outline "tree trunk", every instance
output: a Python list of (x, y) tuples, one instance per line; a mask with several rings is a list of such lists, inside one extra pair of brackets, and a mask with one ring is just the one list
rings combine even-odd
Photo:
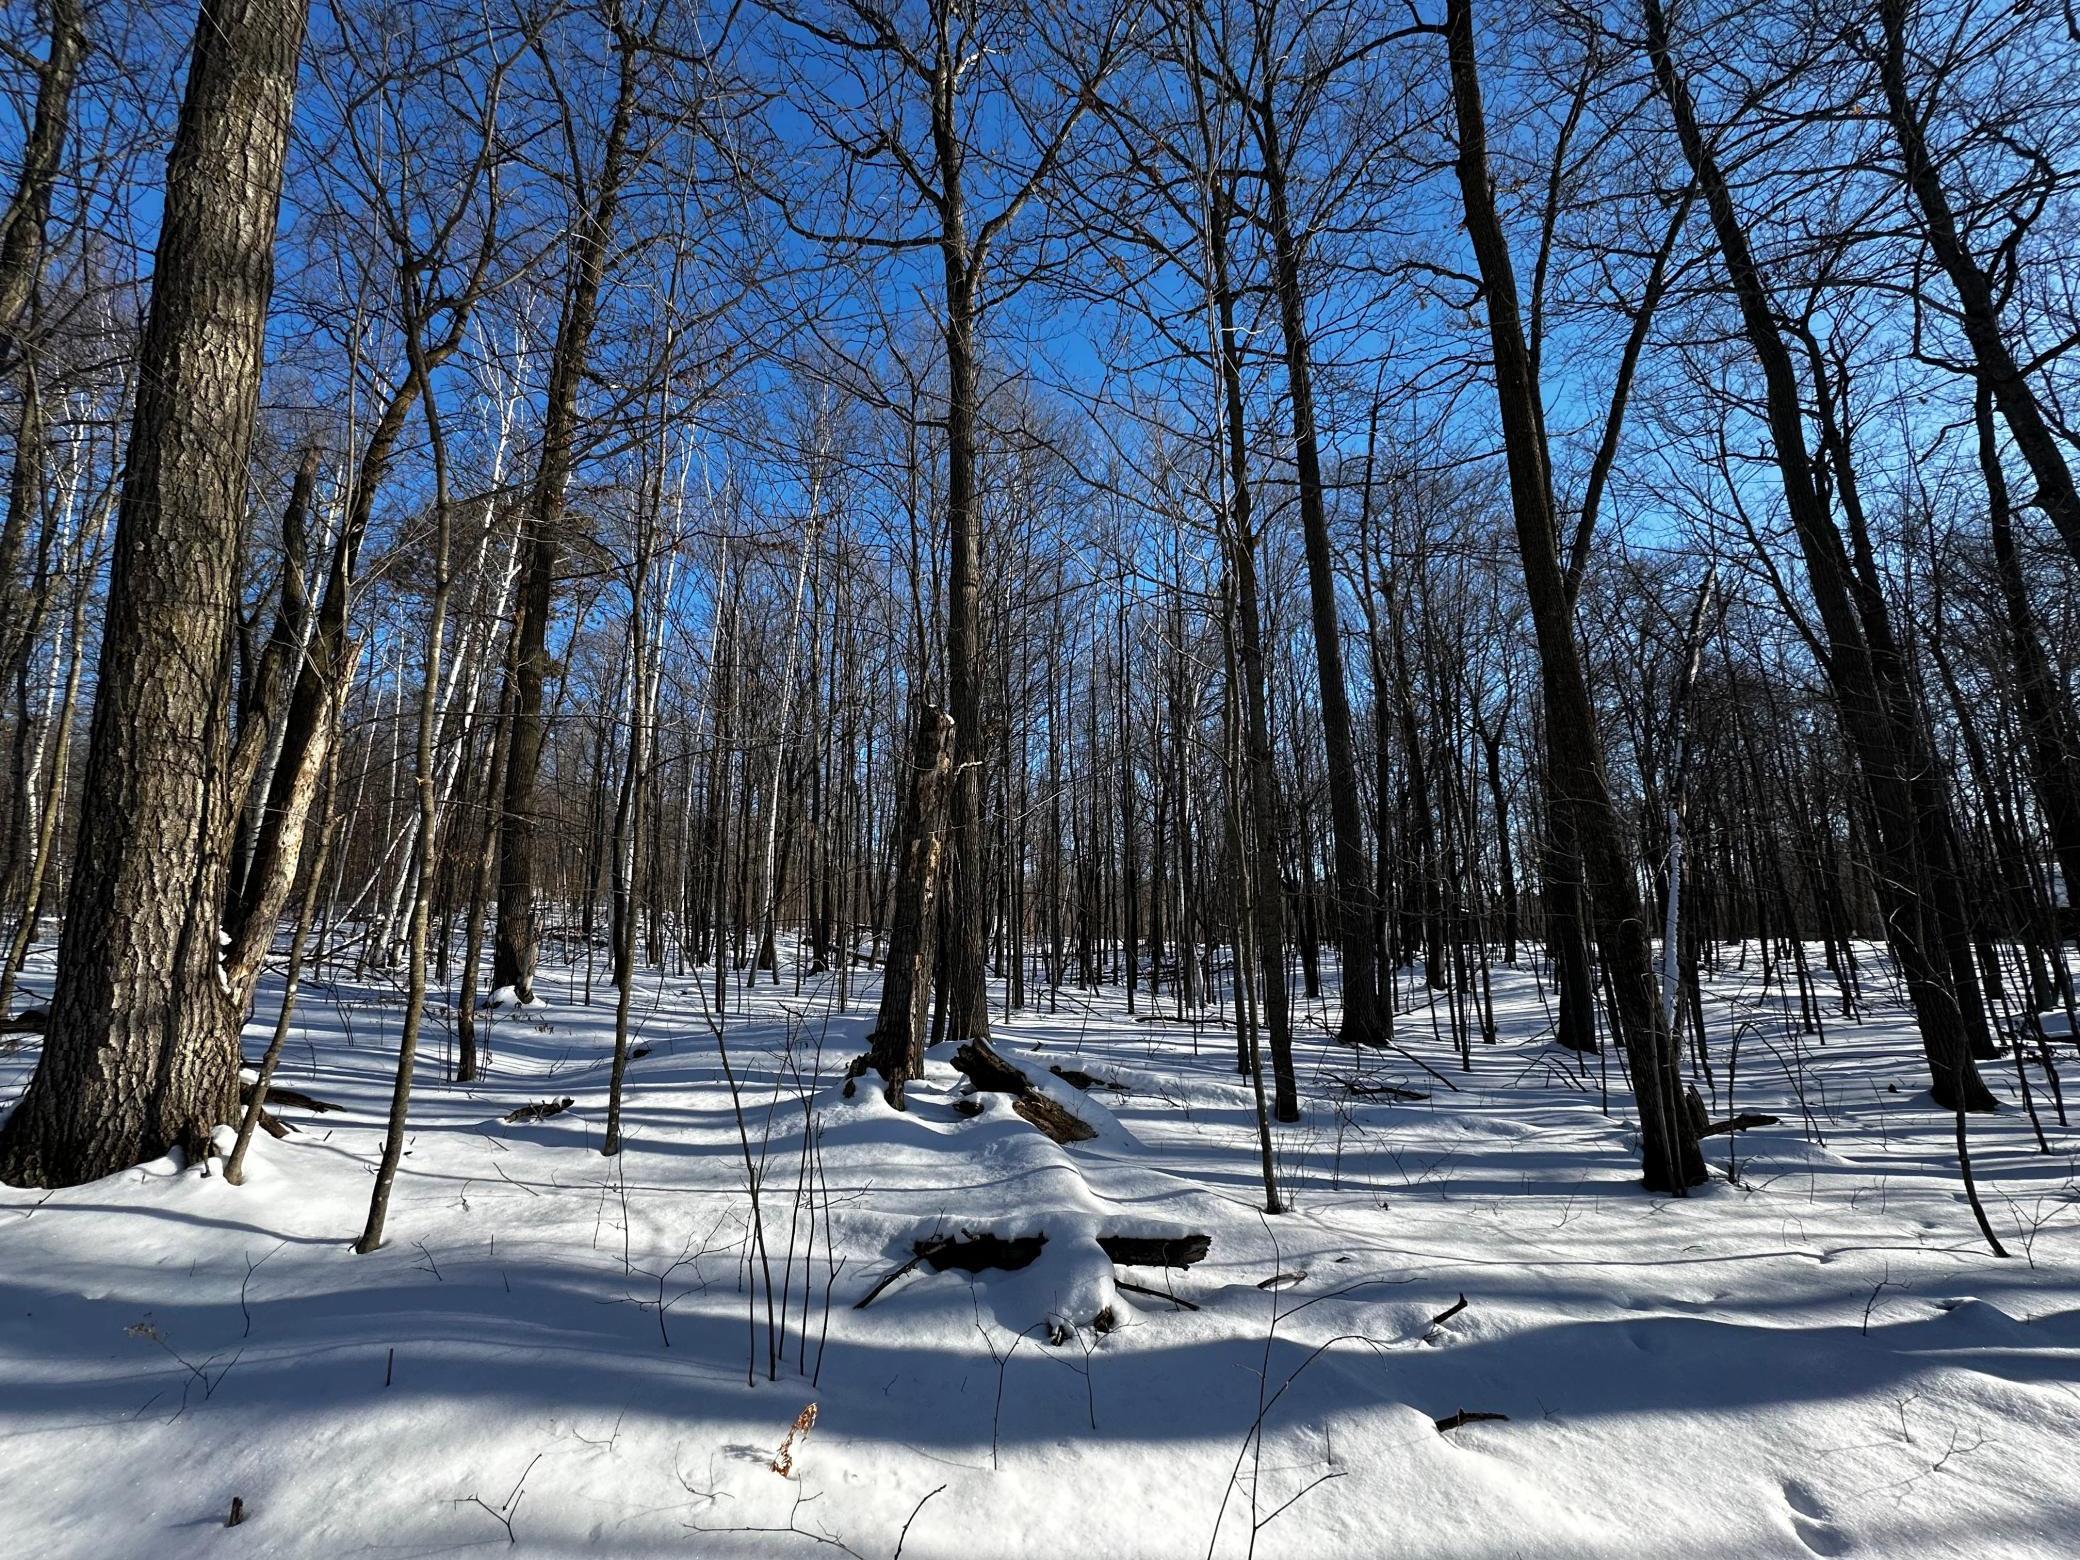
[(1295, 448), (1296, 472), (1323, 723), (1333, 834), (1337, 935), (1341, 959), (1342, 1041), (1370, 1045), (1384, 1038), (1373, 939), (1374, 897), (1366, 848), (1351, 715), (1342, 654), (1340, 621), (1312, 385), (1313, 372), (1300, 267), (1302, 250), (1288, 210), (1286, 170), (1268, 79), (1256, 109), (1274, 251), (1275, 283), (1283, 337)]
[(1772, 452), (1830, 649), (1825, 668), (1846, 738), (1858, 758), (1876, 822), (1877, 878), (1891, 945), (1906, 978), (1939, 1104), (1989, 1110), (1995, 1104), (1973, 1065), (1969, 1019), (1978, 989), (1959, 990), (1956, 953), (1957, 907), (1938, 882), (1946, 874), (1944, 825), (1932, 796), (1934, 764), (1908, 691), (1898, 685), (1900, 657), (1871, 581), (1858, 582), (1807, 449), (1805, 419), (1796, 368), (1723, 172), (1696, 119), (1687, 83), (1676, 66), (1661, 0), (1642, 0), (1647, 52), (1660, 95), (1669, 108), (1681, 149), (1702, 191), (1746, 336), (1763, 372)]
[(8, 368), (28, 351), (22, 334), (41, 276), (53, 190), (69, 125), (72, 93), (86, 49), (84, 14), (80, 0), (48, 0), (51, 44), (38, 72), (37, 97), (24, 142), (14, 191), (0, 221), (0, 371)]
[(2049, 828), (2054, 850), (2069, 898), (2080, 889), (2080, 769), (2076, 769), (2076, 733), (2071, 707), (2044, 651), (2035, 612), (2030, 604), (2014, 535), (2009, 496), (1994, 433), (1990, 392), (1982, 386), (1977, 397), (1976, 412), (1979, 458), (1987, 490), (1992, 547), (2009, 630), (2010, 649), (2032, 783)]
[(946, 674), (954, 743), (946, 863), (950, 942), (943, 952), (948, 1032), (954, 1039), (986, 1039), (990, 1032), (985, 970), (989, 923), (989, 884), (984, 871), (985, 837), (981, 697), (985, 680), (979, 622), (979, 570), (975, 468), (979, 389), (976, 357), (974, 277), (955, 202), (945, 245), (947, 301), (946, 343), (948, 380), (946, 513), (949, 556), (945, 638)]
[(932, 968), (947, 805), (957, 741), (953, 723), (944, 711), (929, 705), (920, 713), (913, 745), (910, 786), (905, 810), (902, 863), (897, 872), (879, 1015), (871, 1041), (872, 1066), (887, 1083), (890, 1102), (901, 1108), (905, 1082), (922, 1076)]
[[(1210, 283), (1214, 296), (1214, 352), (1221, 379), (1228, 484), (1227, 559), (1234, 590), (1235, 652), (1242, 674), (1243, 745), (1248, 799), (1245, 831), (1254, 836), (1240, 841), (1246, 857), (1236, 868), (1252, 877), (1248, 898), (1262, 987), (1261, 1024), (1248, 1026), (1248, 1051), (1254, 1056), (1258, 1031), (1269, 1034), (1274, 1076), (1273, 1116), (1285, 1123), (1300, 1119), (1286, 975), (1278, 807), (1257, 569), (1241, 370), (1241, 337), (1235, 318), (1235, 296), (1227, 274), (1227, 209), (1218, 202), (1208, 226)], [(1241, 947), (1237, 947), (1238, 983), (1243, 979)], [(1267, 1169), (1267, 1200), (1276, 1200)]]
[(1572, 606), (1560, 557), (1542, 409), (1522, 328), (1514, 268), (1496, 211), (1486, 156), (1485, 123), (1476, 63), (1471, 0), (1449, 0), (1447, 38), (1459, 143), (1457, 170), (1469, 235), (1482, 276), (1513, 515), (1539, 652), (1551, 764), (1550, 796), (1562, 798), (1592, 898), (1594, 926), (1639, 1109), (1643, 1173), (1649, 1189), (1680, 1194), (1705, 1179), (1705, 1166), (1683, 1096), (1675, 1049), (1656, 996), (1650, 948), (1635, 870), (1610, 793), (1574, 630)]
[(538, 937), (535, 919), (537, 786), (544, 740), (543, 691), (551, 660), (547, 647), (567, 492), (575, 465), (579, 392), (584, 380), (616, 213), (629, 169), (627, 151), (637, 98), (638, 41), (617, 23), (618, 88), (593, 204), (577, 214), (569, 277), (554, 348), (545, 400), (542, 450), (524, 522), (522, 580), (516, 627), (517, 653), (500, 824), (498, 893), (492, 981), (495, 994), (508, 989), (522, 1003), (532, 1001)]
[(178, 1147), (196, 1161), (237, 1106), (237, 1011), (218, 984), (218, 916), (225, 874), (228, 732), (233, 614), (283, 166), (305, 16), (305, 0), (212, 0), (199, 24), (168, 174), (118, 521), (73, 880), (49, 1028), (37, 1074), (0, 1135), (0, 1181), (53, 1187), (96, 1179)]

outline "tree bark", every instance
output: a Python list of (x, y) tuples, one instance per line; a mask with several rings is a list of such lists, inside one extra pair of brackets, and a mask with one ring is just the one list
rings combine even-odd
[(901, 865), (897, 872), (879, 1015), (871, 1040), (872, 1065), (887, 1084), (889, 1101), (901, 1109), (905, 1082), (923, 1075), (937, 902), (957, 734), (947, 712), (928, 705), (920, 714), (914, 739), (910, 785), (905, 813)]
[[(1281, 1122), (1298, 1121), (1297, 1076), (1292, 1047), (1280, 860), (1280, 814), (1270, 728), (1268, 682), (1259, 589), (1242, 380), (1241, 335), (1237, 325), (1235, 290), (1229, 278), (1227, 236), (1232, 207), (1218, 195), (1207, 224), (1209, 289), (1213, 295), (1212, 348), (1220, 376), (1227, 480), (1226, 552), (1234, 592), (1235, 656), (1242, 673), (1242, 732), (1248, 807), (1238, 822), (1247, 822), (1250, 838), (1238, 840), (1246, 858), (1236, 869), (1250, 876), (1249, 906), (1262, 986), (1261, 1029), (1269, 1035), (1274, 1077), (1273, 1115)], [(1279, 1201), (1270, 1173), (1267, 1137), (1267, 1202)], [(1245, 1066), (1260, 1087), (1257, 1068)], [(1238, 981), (1243, 950), (1237, 946)]]
[(516, 633), (517, 649), (500, 822), (497, 910), (492, 979), (494, 994), (509, 988), (521, 1003), (532, 1001), (538, 939), (534, 910), (536, 871), (537, 787), (544, 740), (543, 691), (551, 661), (547, 646), (567, 494), (575, 464), (579, 391), (584, 382), (608, 254), (623, 188), (630, 171), (628, 151), (637, 99), (638, 40), (617, 21), (618, 87), (593, 204), (577, 213), (576, 233), (545, 399), (542, 450), (524, 523), (522, 577)]
[[(984, 869), (986, 833), (984, 816), (982, 690), (985, 683), (979, 615), (980, 582), (975, 471), (979, 392), (977, 353), (978, 263), (967, 235), (957, 170), (961, 161), (950, 121), (936, 139), (950, 194), (944, 205), (942, 249), (947, 309), (944, 332), (948, 379), (946, 516), (948, 559), (945, 641), (948, 711), (953, 723), (953, 762), (945, 864), (950, 942), (942, 953), (948, 1033), (956, 1039), (987, 1038), (990, 1032), (985, 968), (989, 925), (989, 886)], [(935, 131), (940, 119), (935, 92)]]
[(1351, 715), (1342, 652), (1340, 622), (1313, 392), (1313, 372), (1301, 272), (1301, 246), (1288, 209), (1286, 166), (1268, 77), (1256, 111), (1267, 193), (1277, 295), (1285, 355), (1312, 626), (1322, 711), (1333, 833), (1337, 931), (1341, 960), (1342, 1038), (1346, 1043), (1373, 1044), (1384, 1038), (1373, 937), (1374, 896), (1366, 848)]
[(305, 19), (305, 0), (212, 0), (202, 14), (172, 152), (120, 505), (77, 848), (49, 1029), (38, 1071), (0, 1136), (0, 1181), (53, 1187), (96, 1179), (178, 1147), (196, 1161), (237, 1106), (238, 1013), (219, 983), (217, 933), (224, 878), (231, 650), (250, 448), (257, 412), (283, 165)]
[(2013, 529), (2010, 501), (1995, 436), (1990, 391), (1982, 385), (1975, 402), (1979, 457), (1988, 497), (1991, 542), (2009, 631), (2010, 650), (2032, 784), (2050, 830), (2053, 847), (2069, 896), (2080, 886), (2080, 761), (2075, 758), (2080, 741), (2071, 707), (2044, 650), (2036, 615), (2029, 600)]

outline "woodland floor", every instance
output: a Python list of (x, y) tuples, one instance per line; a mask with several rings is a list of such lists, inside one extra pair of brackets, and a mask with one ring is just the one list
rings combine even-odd
[[(54, 1195), (0, 1189), (0, 1554), (31, 1556), (525, 1555), (1192, 1556), (2047, 1556), (2080, 1554), (2080, 1143), (2039, 1099), (2052, 1152), (2039, 1153), (2008, 1061), (1987, 1071), (2006, 1108), (1974, 1124), (1974, 1155), (2008, 1262), (1990, 1257), (1960, 1196), (1948, 1118), (1930, 1108), (1913, 1037), (1895, 1009), (1802, 1037), (1754, 984), (1754, 960), (1712, 987), (1716, 1115), (1727, 1113), (1728, 1037), (1742, 1033), (1733, 1108), (1780, 1113), (1782, 1126), (1709, 1141), (1715, 1180), (1687, 1201), (1639, 1191), (1615, 1057), (1607, 1116), (1598, 1071), (1559, 1052), (1531, 969), (1497, 969), (1499, 1037), (1465, 1074), (1423, 1007), (1399, 1020), (1405, 1055), (1336, 1048), (1314, 1004), (1299, 1053), (1305, 1120), (1276, 1134), (1291, 1213), (1264, 1218), (1251, 1101), (1219, 1025), (1129, 1018), (1116, 988), (999, 1025), (1006, 1053), (1116, 1081), (1099, 1138), (1059, 1149), (1000, 1106), (957, 1116), (958, 1077), (939, 1059), (905, 1115), (837, 1085), (867, 1026), (871, 983), (839, 1015), (827, 976), (735, 993), (725, 1034), (762, 1193), (780, 1366), (769, 1382), (766, 1290), (751, 1284), (744, 1149), (709, 1016), (713, 979), (643, 977), (623, 1156), (601, 1158), (613, 994), (551, 964), (540, 1011), (498, 1018), (489, 1079), (465, 1088), (443, 1082), (444, 1012), (430, 1027), (384, 1251), (355, 1256), (389, 1089), (400, 994), (382, 981), (310, 986), (278, 1080), (344, 1108), (281, 1111), (301, 1132), (258, 1142), (245, 1187), (162, 1163)], [(921, 1235), (962, 1229), (1052, 1237), (1021, 1273), (911, 1272), (854, 1309)], [(1094, 1234), (1206, 1231), (1212, 1255), (1188, 1271), (1119, 1274), (1195, 1305), (1117, 1291)], [(785, 1477), (770, 1464), (806, 1404), (820, 1415)], [(1049, 1344), (1049, 1316), (1084, 1322), (1110, 1306), (1118, 1327)], [(35, 1056), (0, 1054), (0, 1110), (18, 1096)], [(518, 1105), (571, 1096), (568, 1111), (528, 1125), (501, 1119)], [(1347, 1079), (1429, 1092), (1413, 1103), (1350, 1095)], [(1459, 1409), (1508, 1416), (1440, 1432)], [(805, 1120), (821, 1146), (803, 1186)]]

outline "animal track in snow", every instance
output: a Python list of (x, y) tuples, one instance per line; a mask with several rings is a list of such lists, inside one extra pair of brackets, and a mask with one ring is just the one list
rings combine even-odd
[(1850, 1539), (1832, 1520), (1826, 1505), (1801, 1481), (1793, 1479), (1783, 1485), (1783, 1496), (1790, 1509), (1793, 1529), (1802, 1544), (1814, 1554), (1832, 1557), (1848, 1554), (1852, 1547)]

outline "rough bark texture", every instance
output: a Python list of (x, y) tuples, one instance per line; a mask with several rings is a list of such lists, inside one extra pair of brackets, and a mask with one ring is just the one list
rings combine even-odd
[(218, 982), (217, 918), (224, 883), (230, 665), (248, 455), (257, 407), (282, 168), (305, 18), (305, 0), (212, 0), (201, 18), (171, 159), (118, 521), (77, 849), (49, 1030), (38, 1072), (0, 1137), (0, 1180), (50, 1186), (89, 1181), (179, 1147), (196, 1157), (237, 1107), (237, 1012)]
[(889, 1101), (901, 1108), (904, 1083), (923, 1074), (933, 948), (930, 931), (935, 919), (948, 794), (952, 777), (955, 725), (944, 711), (929, 705), (921, 712), (914, 740), (912, 785), (906, 804), (902, 863), (897, 872), (879, 1016), (871, 1041), (871, 1064), (886, 1082)]
[[(947, 1032), (955, 1039), (988, 1036), (990, 1023), (985, 971), (990, 921), (990, 886), (984, 870), (986, 846), (982, 775), (986, 745), (980, 716), (985, 679), (979, 618), (979, 557), (975, 471), (979, 393), (975, 332), (979, 310), (974, 258), (968, 240), (957, 180), (949, 180), (951, 196), (945, 207), (942, 245), (947, 303), (945, 334), (948, 379), (946, 512), (948, 559), (945, 642), (949, 710), (955, 730), (948, 830), (948, 945), (943, 951)], [(941, 167), (958, 168), (958, 152), (949, 144), (941, 144)], [(941, 141), (951, 143), (951, 125), (947, 125)]]
[(1270, 732), (1268, 680), (1256, 560), (1256, 544), (1242, 379), (1242, 338), (1237, 326), (1235, 292), (1229, 280), (1227, 240), (1229, 210), (1222, 204), (1208, 226), (1211, 283), (1215, 294), (1216, 346), (1222, 389), (1228, 473), (1228, 564), (1235, 595), (1235, 650), (1243, 681), (1243, 739), (1248, 825), (1254, 838), (1238, 841), (1250, 877), (1249, 910), (1262, 987), (1260, 1028), (1268, 1034), (1274, 1073), (1274, 1115), (1284, 1123), (1299, 1120), (1287, 981), (1277, 779)]

